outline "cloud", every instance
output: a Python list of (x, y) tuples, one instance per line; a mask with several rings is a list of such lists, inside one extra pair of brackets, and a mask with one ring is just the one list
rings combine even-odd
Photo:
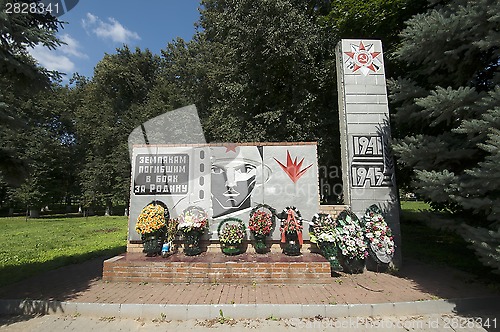
[(88, 18), (86, 19), (82, 19), (82, 24), (85, 29), (86, 29), (90, 26), (95, 24), (98, 20), (98, 17), (90, 13), (87, 13), (86, 17)]
[(61, 41), (65, 43), (66, 44), (61, 45), (59, 49), (61, 52), (67, 55), (72, 56), (79, 58), (83, 58), (87, 59), (89, 57), (88, 56), (80, 51), (80, 45), (77, 40), (76, 40), (69, 35), (67, 34), (63, 34), (60, 38)]
[(116, 19), (112, 18), (108, 18), (106, 22), (102, 20), (98, 17), (90, 13), (87, 13), (85, 18), (82, 21), (82, 26), (87, 32), (91, 32), (103, 39), (110, 39), (116, 43), (127, 43), (133, 40), (141, 40), (140, 36), (135, 32), (131, 31), (127, 29), (120, 23)]
[(72, 58), (84, 59), (88, 59), (88, 56), (84, 53), (80, 51), (80, 45), (78, 41), (73, 38), (68, 34), (64, 34), (58, 37), (64, 43), (56, 49), (51, 50), (39, 44), (32, 48), (28, 49), (29, 54), (38, 61), (39, 64), (49, 70), (54, 70), (69, 74), (74, 73), (76, 66)]
[(75, 68), (75, 64), (67, 56), (60, 54), (55, 50), (50, 50), (40, 45), (38, 45), (32, 48), (27, 51), (44, 67), (49, 70), (56, 70), (61, 72), (68, 73), (73, 72)]

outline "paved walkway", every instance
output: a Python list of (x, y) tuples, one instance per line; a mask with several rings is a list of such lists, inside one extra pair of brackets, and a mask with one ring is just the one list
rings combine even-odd
[(236, 330), (250, 329), (284, 331), (309, 329), (324, 331), (370, 331), (375, 330), (416, 331), (496, 331), (500, 322), (500, 292), (489, 288), (469, 275), (452, 269), (406, 260), (402, 269), (393, 275), (366, 271), (362, 274), (352, 275), (341, 273), (339, 277), (333, 277), (328, 284), (279, 285), (197, 284), (173, 284), (106, 282), (101, 279), (103, 259), (97, 259), (81, 264), (68, 266), (0, 289), (0, 303), (3, 309), (11, 305), (19, 306), (19, 301), (7, 301), (14, 299), (29, 299), (42, 301), (25, 301), (22, 307), (48, 309), (60, 314), (44, 316), (0, 316), (0, 331), (58, 331), (62, 330), (81, 331), (95, 330), (100, 331), (185, 331)]
[(69, 266), (34, 277), (0, 289), (0, 299), (21, 299), (52, 300), (70, 302), (102, 303), (167, 304), (361, 304), (417, 301), (439, 299), (468, 298), (500, 295), (499, 290), (493, 291), (467, 274), (459, 271), (443, 267), (427, 265), (416, 261), (407, 260), (402, 268), (395, 275), (366, 271), (362, 274), (352, 275), (341, 273), (340, 277), (333, 277), (330, 284), (312, 285), (271, 285), (259, 284), (249, 285), (227, 284), (173, 284), (106, 282), (102, 280), (102, 264), (104, 259), (96, 259), (82, 264)]

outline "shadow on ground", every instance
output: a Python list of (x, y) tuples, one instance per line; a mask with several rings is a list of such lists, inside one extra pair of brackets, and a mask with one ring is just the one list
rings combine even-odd
[(395, 275), (412, 281), (418, 285), (418, 289), (422, 291), (433, 295), (438, 298), (448, 299), (455, 298), (463, 298), (494, 295), (500, 295), (500, 283), (496, 283), (490, 280), (487, 281), (479, 279), (477, 276), (452, 268), (436, 264), (424, 263), (414, 259), (406, 259), (403, 266)]
[(445, 299), (446, 301), (455, 305), (454, 313), (468, 319), (446, 321), (446, 316), (443, 323), (449, 323), (449, 328), (471, 328), (473, 321), (476, 327), (480, 326), (488, 331), (500, 331), (500, 283), (487, 279), (488, 280), (481, 279), (474, 275), (452, 268), (435, 264), (424, 263), (414, 259), (407, 259), (402, 269), (395, 274), (399, 277), (410, 280), (415, 284), (418, 290), (430, 294), (437, 299)]
[[(102, 277), (102, 271), (103, 261), (111, 256), (110, 254), (82, 262), (81, 263), (68, 265), (4, 286), (0, 290), (0, 299), (4, 300), (1, 307), (0, 318), (0, 326), (8, 326), (18, 322), (30, 320), (33, 316), (37, 316), (41, 313), (60, 312), (64, 312), (60, 302), (73, 300), (80, 294), (90, 289), (92, 284), (99, 281)], [(72, 260), (78, 262), (82, 261), (83, 257), (71, 257), (59, 257), (56, 262), (47, 262), (50, 266), (65, 263)], [(1, 316), (2, 312), (16, 315)], [(0, 273), (9, 273), (3, 269)], [(24, 300), (21, 304), (18, 300)], [(39, 265), (43, 263), (36, 263)]]
[[(114, 255), (108, 253), (107, 255), (96, 258), (77, 264), (73, 264), (58, 268), (0, 288), (0, 299), (26, 299), (37, 300), (70, 301), (76, 298), (79, 294), (88, 290), (92, 283), (102, 279), (103, 261)], [(69, 257), (62, 257), (57, 260), (66, 261)], [(71, 257), (76, 261), (82, 261), (79, 258)], [(8, 271), (1, 270), (0, 273), (8, 273)], [(54, 262), (50, 262), (46, 264), (54, 264)]]
[(18, 265), (13, 265), (5, 266), (0, 268), (0, 296), (4, 287), (28, 278), (36, 277), (35, 279), (44, 273), (66, 266), (74, 265), (88, 261), (98, 257), (111, 257), (124, 252), (127, 248), (124, 246), (117, 246), (117, 247), (94, 251), (82, 254), (62, 256), (43, 262), (26, 263)]

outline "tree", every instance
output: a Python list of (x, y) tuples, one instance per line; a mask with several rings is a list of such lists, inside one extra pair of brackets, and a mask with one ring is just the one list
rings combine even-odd
[(81, 96), (82, 100), (75, 113), (76, 120), (77, 138), (84, 156), (84, 162), (80, 174), (80, 181), (82, 188), (84, 205), (88, 208), (93, 205), (103, 203), (106, 207), (106, 214), (111, 214), (113, 203), (124, 203), (128, 201), (129, 191), (130, 165), (127, 142), (127, 138), (132, 130), (150, 117), (163, 112), (163, 110), (156, 110), (156, 114), (144, 112), (151, 91), (155, 84), (159, 66), (159, 58), (153, 55), (149, 50), (143, 51), (136, 49), (134, 53), (126, 46), (111, 55), (107, 54), (96, 66), (93, 79), (82, 86)]
[[(26, 50), (40, 44), (50, 49), (54, 49), (62, 44), (55, 35), (63, 23), (49, 13), (21, 13), (7, 13), (7, 3), (14, 3), (22, 4), (24, 1), (14, 0), (0, 0), (0, 73), (4, 76), (16, 81), (20, 84), (31, 85), (34, 83), (44, 86), (48, 86), (52, 79), (59, 77), (58, 73), (39, 67)], [(39, 0), (35, 0), (31, 2), (42, 2)]]
[[(60, 40), (56, 37), (56, 33), (63, 24), (50, 14), (28, 13), (7, 13), (6, 8), (7, 0), (0, 0), (0, 131), (18, 130), (27, 131), (26, 123), (27, 119), (19, 116), (17, 108), (20, 103), (34, 95), (38, 91), (50, 88), (51, 80), (59, 78), (59, 74), (39, 67), (34, 59), (27, 53), (27, 49), (41, 43), (44, 47), (52, 49), (60, 45)], [(1, 144), (0, 149), (0, 167), (6, 181), (10, 184), (19, 185), (26, 175), (26, 165), (19, 162), (20, 158), (14, 152), (14, 147)], [(18, 0), (9, 1), (9, 3), (23, 3)]]
[(423, 14), (416, 15), (407, 22), (407, 26), (401, 34), (402, 42), (396, 53), (397, 59), (406, 66), (406, 75), (390, 83), (391, 99), (397, 110), (394, 118), (396, 125), (395, 136), (399, 137), (393, 147), (400, 165), (412, 176), (414, 188), (435, 207), (465, 212), (469, 210), (480, 215), (474, 219), (477, 224), (500, 220), (497, 208), (500, 180), (497, 175), (495, 165), (498, 160), (498, 98), (500, 51), (498, 46), (500, 19), (500, 2), (492, 0), (453, 0), (439, 2), (435, 8)]
[(289, 1), (262, 1), (227, 2), (221, 6), (219, 1), (204, 1), (205, 9), (202, 13), (200, 24), (204, 29), (204, 40), (213, 47), (218, 48), (227, 55), (212, 60), (212, 68), (218, 66), (215, 73), (224, 77), (225, 81), (219, 80), (214, 92), (217, 97), (211, 104), (211, 111), (207, 122), (210, 126), (211, 137), (217, 140), (232, 138), (239, 141), (279, 140), (298, 141), (319, 138), (319, 119), (326, 119), (324, 112), (331, 113), (331, 109), (336, 102), (334, 88), (335, 77), (334, 64), (330, 56), (334, 46), (326, 33), (315, 22), (315, 17), (306, 14), (302, 8), (295, 6)]
[(404, 22), (410, 18), (415, 14), (424, 11), (428, 5), (428, 0), (368, 0), (364, 1), (354, 0), (345, 0), (343, 1), (329, 1), (328, 13), (320, 17), (320, 23), (328, 25), (330, 30), (333, 34), (342, 38), (372, 38), (381, 39), (384, 46), (391, 48), (395, 44), (399, 42), (399, 33), (404, 27)]
[(22, 184), (13, 190), (12, 196), (32, 211), (31, 215), (36, 218), (41, 207), (53, 203), (59, 203), (65, 200), (73, 190), (75, 171), (74, 173), (73, 151), (75, 144), (70, 116), (71, 112), (66, 108), (70, 105), (67, 88), (54, 84), (54, 89), (37, 93), (17, 104), (16, 108), (19, 118), (26, 119), (24, 124), (27, 129), (22, 131), (8, 127), (0, 133), (2, 144), (10, 149), (25, 169), (25, 178)]
[(466, 134), (468, 139), (478, 142), (477, 146), (481, 153), (487, 155), (473, 168), (465, 170), (458, 188), (459, 194), (452, 197), (462, 206), (467, 209), (470, 209), (477, 213), (486, 214), (489, 220), (496, 221), (499, 226), (500, 214), (500, 141), (500, 85), (496, 85), (488, 94), (477, 103), (478, 108), (485, 112), (481, 114), (480, 119), (471, 119), (465, 120), (455, 132)]

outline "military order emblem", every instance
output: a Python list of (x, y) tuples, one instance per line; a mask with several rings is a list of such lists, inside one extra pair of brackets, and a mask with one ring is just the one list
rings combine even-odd
[(354, 73), (359, 70), (365, 77), (371, 72), (377, 72), (382, 66), (382, 62), (378, 57), (383, 52), (379, 51), (374, 51), (374, 44), (370, 44), (364, 45), (362, 41), (360, 41), (359, 45), (355, 44), (351, 44), (351, 52), (343, 52), (347, 57), (346, 64), (348, 69), (349, 69)]

